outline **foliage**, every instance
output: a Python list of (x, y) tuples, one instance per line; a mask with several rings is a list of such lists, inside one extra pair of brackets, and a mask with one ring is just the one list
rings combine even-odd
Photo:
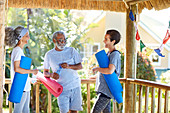
[[(36, 67), (41, 66), (42, 64), (45, 53), (54, 47), (51, 37), (53, 32), (60, 30), (65, 32), (67, 37), (67, 46), (71, 45), (70, 46), (75, 48), (78, 50), (82, 47), (82, 43), (80, 43), (80, 40), (84, 40), (86, 39), (82, 36), (85, 36), (86, 31), (91, 28), (90, 26), (88, 29), (82, 30), (80, 28), (82, 21), (83, 23), (83, 18), (80, 18), (73, 20), (73, 16), (70, 14), (70, 10), (60, 10), (40, 9), (35, 9), (37, 10), (32, 10), (33, 14), (30, 17), (30, 25), (29, 27), (31, 32), (30, 33), (30, 37), (31, 39), (29, 40), (30, 56), (33, 60), (33, 65)], [(56, 102), (54, 103), (53, 104), (52, 111), (55, 112), (59, 111), (58, 110), (57, 99), (54, 97), (52, 97), (52, 102)], [(42, 104), (40, 101), (40, 105), (42, 105), (41, 110), (42, 111), (46, 112), (45, 109), (46, 107), (47, 109), (47, 105), (42, 101)], [(42, 93), (40, 98), (44, 98), (45, 95)], [(41, 89), (43, 93), (46, 89)], [(90, 25), (93, 27), (95, 26)]]
[(166, 71), (166, 72), (161, 74), (161, 82), (163, 83), (170, 84), (170, 70)]
[[(141, 53), (138, 52), (137, 55), (137, 69), (136, 78), (138, 79), (142, 79), (146, 80), (155, 81), (156, 79), (155, 75), (156, 73), (154, 67), (152, 65), (151, 61), (149, 59), (145, 54)], [(89, 61), (85, 64), (88, 66), (84, 66), (88, 68), (85, 70), (89, 71), (87, 73), (88, 75), (92, 75), (92, 70), (91, 72), (92, 68), (93, 68), (97, 66), (98, 66), (97, 61), (95, 58), (95, 55), (93, 55), (90, 59), (86, 60)], [(121, 73), (119, 78), (124, 78), (124, 54), (123, 49), (117, 49), (120, 51), (121, 55)], [(105, 49), (106, 52), (109, 50)]]
[[(93, 43), (93, 42), (90, 37), (86, 37), (86, 32), (91, 28), (93, 28), (97, 26), (96, 24), (92, 24), (87, 27), (86, 29), (82, 29), (80, 24), (84, 21), (82, 17), (75, 19), (74, 19), (72, 13), (71, 15), (70, 10), (63, 10), (41, 9), (31, 9), (31, 12), (29, 16), (29, 27), (30, 39), (26, 48), (25, 46), (24, 52), (28, 57), (32, 58), (33, 62), (32, 63), (34, 68), (37, 68), (36, 67), (42, 71), (43, 60), (45, 53), (54, 47), (53, 43), (52, 42), (52, 34), (56, 31), (60, 30), (65, 32), (67, 37), (67, 46), (75, 47), (78, 51), (82, 48), (84, 43)], [(137, 78), (142, 79), (150, 80), (154, 81), (155, 79), (155, 75), (154, 70), (149, 60), (145, 56), (140, 53), (138, 53), (137, 68)], [(27, 26), (27, 13), (25, 9), (19, 9), (9, 8), (8, 17), (8, 26), (12, 26), (15, 27), (19, 25), (21, 25), (25, 27)], [(90, 59), (86, 60), (83, 64), (84, 69), (78, 72), (80, 76), (81, 74), (81, 78), (85, 78), (89, 77), (86, 75), (92, 75), (92, 71), (91, 71), (93, 67), (97, 66), (96, 60), (94, 54)], [(40, 85), (40, 112), (47, 112), (47, 89), (42, 85)], [(88, 111), (85, 111), (87, 107), (86, 103), (87, 101), (87, 96), (86, 98), (87, 92), (86, 86), (84, 83), (81, 87), (82, 90), (83, 104), (84, 111), (80, 113), (84, 113)], [(5, 50), (7, 50), (6, 65), (6, 76), (10, 77), (9, 76), (10, 58), (11, 48), (7, 49)], [(92, 106), (96, 97), (96, 95), (94, 91), (95, 89), (95, 85), (91, 85), (90, 88), (91, 104), (91, 108)], [(31, 105), (31, 110), (34, 111), (35, 109), (35, 87), (32, 87), (31, 94), (32, 92)], [(59, 111), (57, 103), (57, 99), (53, 96), (52, 97), (52, 112), (57, 112)], [(123, 77), (124, 73), (124, 54), (122, 51), (121, 60), (122, 65), (121, 69), (121, 73), (120, 77)]]
[[(82, 44), (86, 42), (94, 42), (89, 37), (87, 38), (85, 37), (88, 30), (97, 26), (96, 24), (90, 24), (87, 28), (83, 29), (82, 30), (81, 25), (83, 21), (83, 17), (77, 18), (75, 19), (71, 13), (70, 10), (62, 10), (42, 9), (33, 9), (29, 10), (29, 15), (26, 14), (28, 14), (26, 9), (19, 9), (9, 8), (8, 15), (8, 26), (17, 27), (15, 26), (21, 25), (25, 27), (29, 27), (30, 40), (29, 40), (28, 44), (29, 45), (24, 48), (24, 52), (26, 56), (27, 56), (33, 59), (32, 60), (33, 68), (37, 68), (41, 70), (42, 72), (43, 67), (42, 67), (44, 59), (45, 53), (55, 47), (52, 41), (52, 34), (56, 31), (60, 30), (65, 32), (67, 37), (67, 46), (70, 46), (75, 48), (78, 50), (82, 48), (83, 46)], [(40, 100), (40, 111), (45, 113), (46, 111), (47, 113), (47, 89), (42, 85), (40, 85), (40, 96), (39, 94)], [(31, 94), (32, 94), (31, 101), (31, 111), (34, 112), (35, 110), (35, 87), (32, 87)], [(52, 112), (59, 112), (58, 106), (57, 104), (57, 100), (53, 95), (52, 98)], [(9, 66), (5, 69), (7, 69), (6, 73), (7, 72), (9, 71), (10, 63), (10, 54), (12, 49), (10, 49), (8, 54), (5, 61), (9, 60)], [(83, 95), (84, 95), (86, 91), (84, 89)], [(6, 74), (9, 76), (9, 73)]]
[(25, 27), (27, 26), (27, 14), (25, 9), (21, 9), (9, 8), (8, 11), (9, 9), (8, 13), (8, 17), (7, 20), (8, 18), (7, 24), (8, 26), (17, 27), (19, 25), (21, 25)]
[[(147, 80), (154, 81), (156, 80), (155, 73), (156, 75), (155, 70), (152, 65), (151, 62), (147, 56), (146, 58), (146, 55), (142, 53), (139, 53), (138, 51), (137, 56), (137, 69), (136, 78), (138, 79), (142, 79)], [(120, 78), (123, 78), (124, 76), (124, 64), (123, 66), (124, 62), (124, 53), (121, 52), (121, 65), (122, 63), (121, 67), (121, 71)]]
[[(145, 55), (141, 53), (137, 53), (137, 71), (136, 78), (141, 79), (149, 80), (154, 81), (156, 80), (155, 75), (155, 71), (150, 61)], [(89, 58), (86, 62), (83, 63), (84, 67), (84, 68), (88, 68), (84, 70), (87, 70), (82, 72), (85, 72), (82, 75), (84, 74), (84, 76), (87, 75), (93, 75), (92, 72), (92, 68), (97, 67), (98, 65), (94, 54), (93, 56)], [(119, 78), (124, 78), (124, 54), (122, 49), (118, 50), (121, 52), (121, 73)], [(91, 100), (93, 100), (96, 98), (96, 94), (94, 93), (94, 89), (91, 89)], [(119, 110), (123, 109), (122, 105), (120, 109), (118, 106), (118, 103), (117, 105), (117, 108), (119, 108)], [(145, 88), (143, 88), (143, 95), (145, 92)], [(109, 50), (105, 49), (106, 52)], [(95, 103), (92, 101), (91, 101), (91, 103)], [(138, 89), (139, 91), (139, 86)], [(98, 74), (97, 72), (96, 74)], [(85, 96), (84, 98), (86, 98)]]

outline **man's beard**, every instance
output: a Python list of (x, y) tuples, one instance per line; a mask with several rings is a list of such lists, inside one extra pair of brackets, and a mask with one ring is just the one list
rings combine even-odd
[(64, 49), (66, 45), (67, 44), (58, 44), (56, 41), (55, 46), (57, 46), (58, 49), (63, 50), (64, 50)]

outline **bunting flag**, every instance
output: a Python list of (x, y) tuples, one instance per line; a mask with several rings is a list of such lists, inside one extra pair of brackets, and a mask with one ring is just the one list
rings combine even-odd
[[(154, 50), (149, 48), (150, 47), (146, 47), (146, 55), (149, 56), (150, 56), (153, 51), (155, 51), (159, 56), (164, 57), (166, 56), (161, 54), (163, 53), (161, 53), (165, 44), (167, 43), (170, 38), (170, 22), (169, 23), (169, 28), (168, 26), (169, 29), (168, 29), (164, 39), (163, 38), (163, 42), (159, 48), (155, 49)], [(140, 49), (141, 53), (142, 51), (142, 50), (145, 46), (141, 40), (140, 39), (140, 38), (137, 26), (137, 23), (135, 22), (135, 18), (133, 14), (132, 10), (130, 10), (129, 17), (131, 20), (132, 21), (133, 21), (136, 33), (136, 40), (139, 41), (140, 40)]]
[(134, 21), (135, 20), (132, 10), (130, 10), (129, 16), (132, 21)]
[(140, 39), (140, 37), (137, 29), (136, 36), (136, 40), (139, 41)]
[(136, 33), (138, 31), (136, 22), (134, 21), (133, 21)]
[(150, 56), (151, 54), (154, 50), (148, 47), (146, 47), (146, 56)]
[(141, 39), (140, 42), (140, 52), (142, 52), (143, 48), (146, 47), (142, 41)]
[(170, 33), (168, 29), (165, 37), (163, 40), (163, 44), (166, 44), (167, 42), (170, 38)]
[(163, 53), (161, 53), (164, 47), (164, 46), (170, 38), (170, 33), (168, 29), (164, 39), (163, 38), (163, 42), (159, 48), (153, 50), (160, 56), (163, 57), (164, 57), (166, 56), (161, 54)]
[(139, 32), (138, 34), (137, 24), (136, 24), (134, 16), (132, 10), (130, 10), (129, 17), (132, 21), (133, 21), (136, 32), (136, 40), (139, 41), (140, 39)]
[(163, 49), (164, 45), (163, 43), (159, 48), (153, 50), (160, 56), (163, 57), (164, 57), (166, 56), (161, 54), (163, 53), (161, 53)]
[(161, 51), (158, 47), (158, 49), (154, 49), (154, 50), (159, 56), (164, 57), (166, 56), (164, 55), (162, 55)]

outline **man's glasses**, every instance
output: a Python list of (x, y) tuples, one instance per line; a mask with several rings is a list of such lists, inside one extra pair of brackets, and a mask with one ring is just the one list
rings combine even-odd
[(66, 43), (66, 39), (62, 40), (64, 39), (55, 39), (59, 42), (62, 43)]

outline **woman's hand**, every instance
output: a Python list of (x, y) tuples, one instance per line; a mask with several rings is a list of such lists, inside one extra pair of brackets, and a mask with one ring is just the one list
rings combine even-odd
[(37, 69), (33, 69), (35, 70), (31, 70), (34, 75), (36, 75), (37, 74), (39, 70)]

